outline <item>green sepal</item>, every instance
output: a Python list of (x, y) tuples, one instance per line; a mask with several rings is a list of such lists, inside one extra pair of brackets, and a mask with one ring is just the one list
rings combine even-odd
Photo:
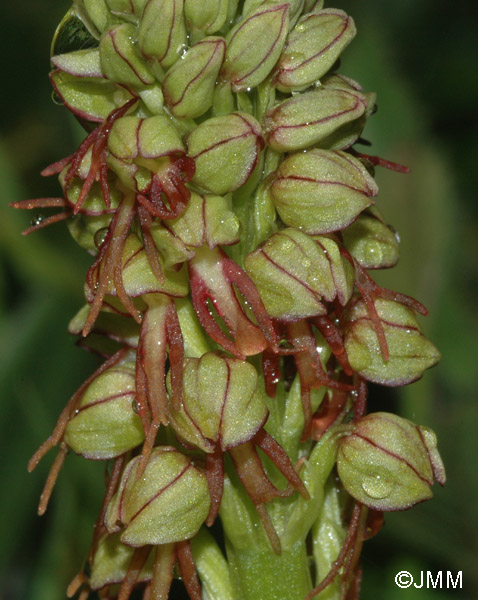
[(101, 68), (105, 76), (111, 81), (120, 84), (140, 89), (154, 83), (155, 79), (143, 58), (137, 53), (135, 45), (132, 41), (136, 39), (136, 29), (134, 25), (125, 23), (109, 28), (102, 36), (99, 47), (100, 51)]
[[(123, 582), (126, 575), (135, 549), (120, 542), (120, 533), (114, 534), (107, 534), (100, 538), (97, 548), (92, 561), (90, 565), (91, 571), (88, 582), (92, 590), (99, 590), (105, 586)], [(140, 583), (152, 580), (155, 555), (155, 549), (152, 549), (150, 554), (145, 564), (138, 575), (137, 582)]]
[(183, 374), (183, 403), (178, 411), (170, 409), (170, 423), (181, 438), (207, 452), (213, 452), (217, 442), (223, 451), (249, 441), (265, 423), (268, 413), (264, 395), (258, 387), (258, 377), (255, 368), (249, 363), (240, 359), (224, 357), (218, 354), (209, 352), (199, 359), (191, 358), (185, 360)]
[(348, 227), (342, 232), (344, 243), (347, 248), (352, 255), (360, 264), (364, 269), (374, 269), (389, 268), (395, 266), (399, 258), (399, 242), (395, 233), (391, 228), (384, 223), (375, 207), (370, 207), (366, 212), (358, 216), (357, 220)]
[(144, 8), (137, 35), (138, 45), (143, 55), (149, 59), (158, 61), (165, 70), (173, 65), (180, 57), (181, 49), (185, 48), (187, 41), (187, 34), (184, 19), (184, 0), (149, 0)]
[(331, 301), (335, 296), (335, 288), (329, 262), (326, 255), (310, 237), (296, 229), (288, 228), (274, 234), (258, 249), (245, 257), (245, 268), (257, 287), (269, 315), (274, 318), (285, 320), (293, 320), (326, 314), (326, 309), (322, 300)]
[[(169, 270), (165, 272), (164, 282), (160, 282), (156, 277), (152, 271), (145, 251), (143, 245), (135, 234), (131, 233), (126, 240), (123, 252), (122, 261), (123, 268), (122, 274), (124, 289), (130, 298), (135, 298), (148, 293), (160, 292), (175, 297), (182, 297), (188, 294), (188, 285), (187, 276), (184, 270), (174, 271)], [(90, 290), (87, 285), (86, 290), (87, 300), (91, 302), (94, 296), (94, 290)], [(106, 293), (115, 296), (116, 290), (112, 281)], [(96, 273), (96, 280), (98, 280), (101, 274), (102, 266)]]
[(204, 35), (210, 35), (219, 31), (225, 24), (228, 16), (229, 0), (184, 0), (184, 11), (187, 27), (193, 37), (198, 38)]
[(108, 140), (108, 149), (116, 158), (127, 161), (133, 161), (137, 158), (153, 159), (173, 155), (183, 155), (185, 151), (181, 138), (172, 121), (164, 114), (144, 118), (133, 116), (126, 116), (116, 120), (113, 125)]
[(219, 195), (223, 195), (237, 189), (245, 184), (256, 166), (259, 154), (263, 147), (260, 125), (252, 116), (245, 113), (238, 112), (209, 119), (200, 124), (187, 138), (188, 156), (195, 159), (196, 171), (192, 181), (204, 191)]
[(227, 41), (226, 59), (221, 74), (222, 79), (231, 83), (232, 91), (239, 92), (256, 86), (266, 78), (273, 68), (279, 57), (285, 42), (289, 26), (289, 3), (261, 6), (251, 13), (247, 14), (228, 34)]
[(434, 345), (423, 336), (415, 315), (412, 310), (398, 302), (378, 298), (375, 302), (375, 307), (382, 324), (390, 356), (387, 362), (383, 358), (375, 328), (368, 316), (367, 308), (362, 300), (356, 301), (348, 310), (345, 319), (345, 347), (350, 364), (353, 370), (369, 381), (390, 386), (401, 386), (419, 379), (425, 370), (436, 364), (440, 358), (440, 354)]
[(141, 444), (144, 439), (144, 433), (140, 419), (133, 409), (136, 391), (134, 362), (130, 359), (108, 369), (93, 380), (85, 390), (78, 405), (78, 409), (69, 421), (64, 434), (64, 440), (77, 454), (81, 454), (86, 458), (97, 460), (105, 460), (117, 457)]
[(176, 62), (168, 71), (162, 83), (165, 101), (172, 114), (178, 118), (189, 118), (193, 119), (202, 115), (212, 107), (216, 81), (225, 56), (225, 39), (218, 37), (206, 37), (187, 50), (181, 60)]
[(105, 120), (111, 112), (131, 99), (131, 94), (123, 88), (118, 87), (113, 83), (104, 79), (77, 77), (59, 70), (54, 70), (50, 75), (51, 82), (56, 92), (69, 110), (76, 115), (89, 121), (101, 122)]
[(56, 55), (51, 58), (51, 61), (56, 68), (73, 76), (81, 78), (95, 78), (100, 79), (104, 77), (101, 69), (100, 58), (100, 53), (98, 48), (89, 48), (63, 54)]
[[(436, 445), (434, 447), (433, 465), (430, 457), (428, 445), (424, 441), (419, 428), (413, 423), (394, 414), (380, 412), (367, 415), (355, 423), (351, 433), (342, 439), (338, 451), (337, 462), (338, 474), (347, 492), (360, 502), (373, 509), (383, 511), (403, 510), (432, 497), (430, 488), (434, 480), (434, 471), (438, 467)], [(443, 466), (440, 459), (440, 474), (441, 484), (445, 483)]]
[(179, 218), (168, 221), (168, 226), (183, 243), (190, 247), (199, 247), (205, 245), (212, 249), (219, 245), (231, 245), (240, 241), (240, 222), (230, 206), (230, 199), (213, 195), (200, 195), (191, 191), (191, 197), (185, 212)]
[(319, 149), (313, 149), (308, 151), (294, 154), (285, 159), (272, 177), (270, 192), (276, 208), (283, 222), (287, 225), (300, 229), (309, 234), (326, 233), (341, 230), (351, 224), (362, 211), (373, 203), (372, 197), (378, 193), (377, 185), (361, 162), (349, 154), (341, 151), (331, 151)]
[[(133, 318), (112, 312), (105, 307), (100, 312), (95, 323), (93, 330), (94, 332), (107, 337), (122, 344), (132, 348), (137, 348), (138, 344), (140, 330), (139, 326)], [(70, 321), (68, 327), (68, 333), (78, 336), (82, 334), (90, 309), (89, 305), (85, 304)]]
[[(263, 119), (263, 126), (266, 143), (273, 149), (282, 152), (289, 152), (302, 149), (317, 144), (327, 147), (325, 140), (329, 139), (331, 135), (341, 130), (344, 125), (357, 120), (364, 114), (368, 104), (367, 99), (361, 92), (353, 90), (343, 90), (331, 88), (320, 88), (316, 90), (303, 93), (286, 100), (270, 110)], [(342, 145), (337, 142), (333, 148), (344, 148), (350, 145), (347, 137), (347, 144)]]
[(303, 90), (320, 79), (334, 64), (344, 49), (352, 40), (356, 33), (354, 21), (342, 11), (335, 9), (327, 9), (301, 18), (295, 27), (289, 35), (286, 46), (283, 51), (276, 67), (277, 71), (273, 79), (273, 83), (280, 91), (287, 92), (294, 90)]
[(106, 518), (106, 526), (112, 533), (118, 529), (118, 520), (126, 527), (120, 537), (122, 543), (135, 547), (151, 544), (166, 544), (189, 539), (195, 535), (206, 518), (209, 511), (210, 501), (208, 486), (205, 475), (192, 463), (190, 459), (172, 447), (157, 446), (152, 450), (150, 458), (142, 476), (138, 479), (135, 475), (140, 457), (131, 460), (125, 469), (118, 491), (108, 507)]

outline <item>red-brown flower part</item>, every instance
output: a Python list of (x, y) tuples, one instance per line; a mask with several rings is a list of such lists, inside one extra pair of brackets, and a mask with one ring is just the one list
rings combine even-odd
[[(257, 354), (268, 347), (277, 347), (277, 340), (273, 326), (255, 286), (247, 274), (220, 249), (201, 248), (196, 251), (196, 255), (189, 263), (190, 282), (193, 305), (201, 324), (210, 337), (224, 348), (239, 358)], [(255, 324), (247, 314), (250, 309), (258, 324)], [(237, 297), (236, 288), (242, 297), (242, 301)]]

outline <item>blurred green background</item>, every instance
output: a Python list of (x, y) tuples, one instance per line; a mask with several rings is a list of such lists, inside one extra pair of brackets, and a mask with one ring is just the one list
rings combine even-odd
[[(381, 189), (377, 204), (402, 237), (402, 258), (398, 267), (381, 278), (387, 285), (416, 297), (427, 305), (431, 314), (423, 323), (427, 334), (441, 350), (444, 359), (419, 382), (400, 391), (372, 389), (373, 410), (392, 410), (435, 429), (448, 474), (447, 487), (435, 490), (435, 498), (405, 513), (390, 514), (379, 536), (365, 544), (363, 555), (364, 579), (362, 599), (440, 600), (478, 597), (478, 505), (477, 450), (478, 413), (476, 407), (478, 338), (476, 303), (478, 242), (476, 124), (478, 73), (476, 69), (476, 30), (471, 3), (422, 0), (370, 0), (363, 2), (340, 0), (332, 4), (354, 15), (360, 34), (343, 56), (341, 72), (360, 81), (366, 90), (377, 91), (379, 109), (367, 126), (364, 136), (374, 142), (369, 152), (411, 166), (409, 176), (379, 170), (376, 176)], [(73, 151), (82, 134), (73, 119), (51, 101), (48, 54), (51, 35), (70, 3), (62, 0), (19, 0), (1, 4), (2, 69), (0, 167), (0, 390), (2, 405), (0, 415), (2, 458), (0, 462), (0, 599), (5, 600), (59, 600), (65, 597), (65, 586), (81, 565), (87, 551), (95, 516), (101, 501), (102, 466), (69, 456), (46, 516), (36, 517), (36, 503), (53, 456), (48, 456), (31, 476), (26, 473), (27, 459), (51, 431), (63, 404), (97, 364), (94, 357), (76, 348), (66, 332), (67, 322), (82, 304), (82, 283), (89, 260), (74, 244), (64, 226), (58, 225), (24, 239), (20, 234), (32, 216), (9, 208), (7, 203), (24, 198), (59, 195), (57, 182), (39, 177), (41, 168)], [(394, 574), (406, 569), (419, 579), (421, 571), (463, 571), (463, 590), (399, 589), (394, 585)]]

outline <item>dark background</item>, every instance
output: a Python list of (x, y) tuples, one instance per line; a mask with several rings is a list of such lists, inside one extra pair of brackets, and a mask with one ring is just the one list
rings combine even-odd
[[(427, 305), (431, 315), (422, 322), (427, 334), (444, 354), (441, 363), (419, 382), (397, 392), (375, 387), (372, 393), (373, 410), (392, 410), (435, 429), (448, 474), (447, 487), (435, 490), (435, 498), (405, 513), (390, 514), (379, 536), (365, 544), (363, 553), (364, 581), (362, 599), (439, 600), (478, 597), (477, 515), (478, 481), (476, 474), (478, 415), (476, 406), (478, 342), (476, 303), (478, 246), (476, 119), (478, 79), (476, 64), (476, 21), (471, 2), (436, 0), (340, 0), (326, 5), (346, 9), (355, 19), (360, 34), (343, 55), (341, 72), (360, 81), (366, 90), (377, 91), (379, 110), (368, 123), (364, 136), (373, 141), (371, 152), (412, 167), (409, 176), (379, 170), (377, 177), (381, 189), (377, 204), (388, 221), (398, 229), (402, 242), (402, 257), (398, 267), (382, 277), (388, 286), (414, 296)], [(46, 516), (36, 517), (36, 505), (52, 456), (48, 456), (31, 476), (25, 471), (28, 458), (51, 431), (65, 401), (94, 368), (95, 358), (77, 349), (65, 330), (69, 320), (82, 305), (82, 282), (90, 259), (72, 242), (64, 225), (55, 226), (26, 239), (19, 235), (32, 216), (8, 208), (8, 202), (25, 198), (58, 195), (57, 182), (39, 177), (41, 168), (73, 151), (82, 134), (68, 113), (52, 103), (48, 78), (50, 38), (69, 4), (60, 0), (18, 0), (1, 6), (0, 179), (0, 440), (0, 598), (7, 600), (61, 600), (67, 583), (79, 569), (87, 551), (94, 519), (100, 504), (103, 466), (69, 456)], [(394, 585), (394, 574), (406, 569), (419, 579), (421, 570), (463, 572), (464, 590), (400, 589)]]

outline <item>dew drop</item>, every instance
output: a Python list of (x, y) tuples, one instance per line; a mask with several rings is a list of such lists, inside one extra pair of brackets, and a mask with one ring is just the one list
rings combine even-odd
[(182, 44), (177, 48), (176, 52), (182, 60), (185, 56), (189, 49), (189, 46), (186, 44)]
[(30, 226), (32, 227), (36, 227), (40, 226), (43, 221), (45, 217), (41, 214), (36, 214), (30, 221)]
[(391, 493), (393, 487), (391, 483), (383, 478), (379, 475), (374, 476), (370, 476), (364, 479), (362, 483), (362, 488), (367, 495), (372, 498), (377, 499), (382, 499), (388, 497)]
[(100, 229), (95, 233), (94, 238), (94, 242), (96, 247), (99, 249), (106, 239), (108, 231), (108, 228), (105, 227)]
[(140, 413), (140, 404), (137, 400), (136, 397), (132, 402), (132, 408), (135, 413), (138, 414)]

